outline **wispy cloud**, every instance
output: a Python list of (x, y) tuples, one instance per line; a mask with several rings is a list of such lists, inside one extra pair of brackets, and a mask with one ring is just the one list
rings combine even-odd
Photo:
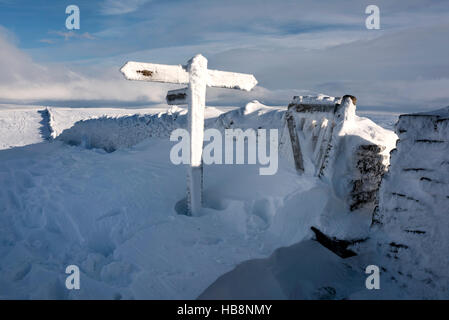
[(129, 0), (125, 1), (121, 0), (105, 0), (101, 5), (101, 13), (105, 15), (118, 15), (123, 14), (130, 13), (135, 11), (144, 4), (150, 1), (148, 0)]
[(55, 41), (51, 39), (40, 39), (39, 42), (44, 43), (51, 44), (55, 43)]
[(54, 34), (64, 38), (66, 40), (68, 40), (72, 38), (85, 39), (93, 40), (96, 38), (88, 32), (81, 33), (73, 31), (51, 31), (50, 34)]

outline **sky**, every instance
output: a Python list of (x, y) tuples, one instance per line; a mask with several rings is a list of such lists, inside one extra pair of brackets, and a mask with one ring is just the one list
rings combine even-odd
[[(34, 104), (73, 107), (138, 107), (164, 103), (166, 91), (180, 86), (126, 81), (118, 70), (127, 60), (169, 64), (184, 64), (198, 52), (208, 59), (208, 68), (254, 74), (260, 84), (251, 92), (209, 88), (207, 98), (209, 105), (232, 105), (241, 106), (254, 99), (268, 105), (287, 105), (294, 95), (323, 93), (334, 96), (356, 95), (359, 109), (401, 112), (414, 112), (449, 106), (449, 1), (445, 0), (321, 0), (287, 1), (241, 0), (237, 1), (193, 0), (152, 1), (148, 0), (55, 1), (29, 0), (0, 0), (0, 103)], [(68, 30), (65, 25), (67, 5), (77, 5), (80, 10), (80, 30)], [(367, 29), (365, 23), (368, 16), (364, 11), (369, 4), (380, 8), (380, 30)]]

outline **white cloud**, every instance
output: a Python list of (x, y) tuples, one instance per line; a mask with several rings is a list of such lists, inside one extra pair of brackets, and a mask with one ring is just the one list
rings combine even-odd
[[(242, 2), (229, 2), (200, 1), (195, 4), (181, 2), (174, 5), (155, 3), (156, 8), (142, 12), (145, 19), (133, 19), (131, 23), (110, 23), (105, 31), (95, 33), (96, 41), (61, 41), (49, 52), (47, 46), (40, 49), (27, 51), (39, 59), (52, 61), (52, 68), (59, 69), (50, 73), (46, 65), (38, 65), (11, 43), (3, 44), (0, 56), (10, 53), (4, 61), (11, 61), (0, 68), (15, 81), (3, 80), (0, 74), (0, 98), (55, 100), (117, 101), (121, 103), (136, 102), (163, 102), (167, 86), (146, 83), (130, 82), (121, 79), (118, 69), (127, 59), (172, 64), (184, 63), (194, 54), (201, 53), (208, 57), (210, 68), (255, 74), (260, 84), (253, 92), (244, 93), (233, 90), (208, 90), (208, 101), (212, 104), (232, 104), (241, 105), (254, 98), (268, 104), (286, 105), (293, 95), (304, 93), (323, 93), (332, 95), (355, 94), (358, 98), (359, 106), (381, 107), (412, 111), (449, 105), (449, 93), (446, 89), (449, 81), (449, 42), (449, 26), (446, 19), (449, 7), (442, 1), (435, 0), (430, 6), (420, 0), (410, 0), (406, 8), (395, 2), (379, 0), (382, 30), (365, 30), (364, 24), (366, 1), (321, 4), (311, 1), (290, 1), (267, 3), (262, 6), (248, 1)], [(116, 13), (130, 10), (143, 3), (128, 2), (126, 8), (117, 5)], [(87, 51), (90, 60), (75, 61), (78, 55), (84, 57)], [(55, 64), (53, 59), (67, 59), (68, 63)], [(301, 30), (309, 24), (318, 28)], [(69, 65), (72, 71), (66, 71)]]
[(123, 14), (130, 13), (135, 11), (144, 4), (148, 2), (150, 0), (129, 0), (125, 1), (121, 0), (106, 0), (102, 3), (101, 8), (101, 13), (105, 15), (118, 15)]
[(102, 69), (96, 77), (87, 76), (69, 69), (60, 64), (42, 65), (36, 63), (7, 39), (0, 28), (0, 70), (0, 101), (14, 101), (31, 103), (41, 101), (69, 101), (73, 100), (98, 101), (105, 101), (130, 102), (137, 101), (151, 103), (159, 102), (165, 98), (166, 89), (162, 86), (127, 81), (122, 78), (117, 68)]
[(55, 43), (55, 41), (51, 39), (40, 39), (39, 42), (51, 44)]
[(58, 36), (62, 37), (66, 40), (68, 40), (72, 38), (86, 39), (93, 40), (96, 38), (88, 32), (81, 33), (72, 31), (51, 31), (50, 34), (54, 34)]

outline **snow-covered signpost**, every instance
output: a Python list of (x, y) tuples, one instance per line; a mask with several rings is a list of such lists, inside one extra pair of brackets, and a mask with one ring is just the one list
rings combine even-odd
[(188, 213), (192, 215), (197, 215), (202, 205), (202, 155), (204, 132), (204, 114), (207, 86), (235, 89), (249, 91), (258, 83), (253, 75), (212, 70), (207, 70), (207, 59), (203, 56), (199, 54), (189, 60), (186, 66), (176, 65), (165, 65), (148, 63), (128, 62), (122, 67), (121, 71), (128, 80), (132, 80), (181, 84), (188, 84), (187, 88), (169, 91), (167, 97), (168, 104), (188, 104), (188, 128), (190, 135), (190, 164), (187, 176), (187, 205)]

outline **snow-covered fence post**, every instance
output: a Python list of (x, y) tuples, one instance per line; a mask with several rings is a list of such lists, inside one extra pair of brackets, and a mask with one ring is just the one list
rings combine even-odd
[(148, 63), (128, 62), (122, 67), (121, 71), (128, 80), (132, 80), (181, 84), (188, 84), (187, 88), (172, 90), (167, 93), (167, 103), (171, 105), (177, 105), (188, 104), (188, 128), (190, 135), (190, 164), (187, 176), (187, 204), (188, 214), (193, 215), (198, 215), (202, 202), (202, 152), (204, 132), (204, 112), (207, 86), (242, 90), (249, 91), (258, 83), (253, 75), (247, 74), (227, 72), (207, 69), (207, 59), (199, 54), (189, 60), (187, 66), (175, 65), (164, 65)]

